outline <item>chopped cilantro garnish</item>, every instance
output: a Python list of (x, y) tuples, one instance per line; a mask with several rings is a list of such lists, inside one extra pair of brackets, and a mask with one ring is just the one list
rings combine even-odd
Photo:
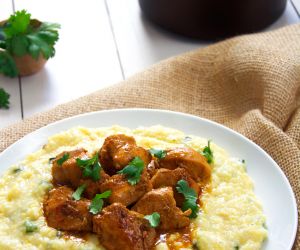
[(63, 163), (69, 159), (69, 153), (65, 153), (61, 158), (57, 160), (57, 164), (61, 166)]
[(199, 208), (197, 204), (197, 195), (195, 191), (191, 188), (189, 186), (186, 180), (179, 180), (177, 183), (176, 188), (179, 193), (183, 194), (185, 200), (182, 206), (182, 210), (185, 211), (189, 209), (191, 209), (192, 213), (191, 212), (190, 218), (196, 218), (198, 214)]
[(208, 147), (207, 145), (203, 150), (201, 154), (206, 157), (208, 163), (213, 163), (213, 153), (211, 149), (210, 144), (211, 141), (209, 139), (208, 143)]
[(50, 158), (49, 159), (49, 164), (53, 163), (52, 162), (55, 158), (56, 157), (52, 157)]
[(242, 163), (245, 164), (246, 163), (245, 159), (242, 159)]
[(136, 185), (140, 180), (140, 178), (144, 168), (144, 164), (143, 160), (139, 157), (135, 157), (126, 167), (116, 173), (123, 174), (127, 177), (128, 182), (132, 185)]
[(90, 177), (93, 181), (97, 181), (100, 180), (100, 174), (101, 166), (98, 159), (98, 155), (97, 153), (94, 157), (86, 159), (82, 159), (78, 158), (76, 160), (77, 165), (83, 169), (83, 176), (86, 177)]
[(84, 191), (86, 187), (86, 185), (84, 184), (80, 186), (76, 189), (76, 191), (72, 194), (72, 198), (77, 201), (80, 200), (81, 196)]
[(30, 233), (34, 232), (38, 230), (38, 226), (31, 221), (30, 220), (26, 220), (24, 224), (25, 227), (25, 231), (26, 233)]
[(19, 173), (19, 172), (23, 171), (23, 167), (16, 167), (18, 168), (14, 168), (12, 171), (13, 174)]
[(111, 194), (111, 190), (108, 190), (100, 194), (96, 194), (96, 195), (93, 199), (89, 208), (89, 210), (92, 214), (96, 215), (97, 214), (102, 210), (104, 202), (103, 201), (104, 198), (108, 198)]
[(149, 215), (144, 216), (144, 218), (148, 220), (150, 224), (151, 227), (156, 228), (160, 223), (160, 214), (156, 212), (153, 213)]
[(159, 159), (160, 159), (164, 158), (167, 154), (165, 150), (157, 149), (153, 149), (153, 148), (149, 150), (150, 153)]

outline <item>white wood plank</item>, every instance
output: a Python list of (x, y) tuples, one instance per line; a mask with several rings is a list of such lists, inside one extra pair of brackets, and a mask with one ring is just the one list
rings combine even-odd
[(273, 24), (269, 27), (268, 26), (268, 30), (279, 28), (283, 26), (289, 25), (290, 24), (299, 23), (300, 21), (300, 19), (290, 1), (288, 1), (286, 9), (282, 16)]
[(154, 26), (147, 20), (143, 17), (137, 0), (107, 0), (107, 2), (114, 30), (121, 59), (122, 64), (124, 71), (126, 77), (130, 76), (135, 73), (142, 70), (151, 65), (163, 59), (191, 50), (208, 45), (208, 43), (190, 40), (175, 35), (161, 30)]
[[(6, 110), (0, 109), (0, 128), (2, 128), (9, 125), (22, 119), (21, 111), (20, 96), (19, 85), (18, 78), (13, 79), (0, 75), (0, 88), (4, 88), (10, 95), (10, 109)], [(12, 2), (11, 0), (1, 0), (0, 15), (0, 20), (2, 20), (6, 19), (13, 13)]]
[[(122, 64), (124, 69), (125, 75), (127, 77), (161, 60), (184, 52), (206, 46), (210, 43), (208, 43), (186, 39), (163, 31), (155, 27), (147, 20), (143, 17), (137, 0), (107, 0), (107, 2), (116, 38)], [(274, 29), (289, 24), (299, 22), (298, 18), (290, 3), (288, 3), (287, 9), (278, 21), (265, 30)]]
[(300, 0), (291, 0), (293, 5), (295, 8), (298, 15), (299, 17), (300, 13)]
[(114, 42), (105, 6), (103, 1), (93, 0), (88, 1), (80, 0), (67, 1), (55, 0), (15, 0), (16, 9), (27, 9), (32, 15), (32, 17), (40, 19), (42, 21), (57, 22), (61, 24), (60, 39), (56, 47), (56, 56), (48, 61), (45, 68), (37, 74), (29, 77), (23, 77), (22, 81), (24, 116), (25, 118), (35, 113), (46, 110), (58, 104), (62, 103), (105, 87), (122, 80), (122, 76)]

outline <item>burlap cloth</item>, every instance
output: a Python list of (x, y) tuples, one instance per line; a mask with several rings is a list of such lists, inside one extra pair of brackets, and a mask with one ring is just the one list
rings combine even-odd
[[(0, 131), (0, 152), (14, 142), (28, 133), (52, 122), (81, 113), (106, 109), (136, 107), (157, 108), (184, 112), (211, 119), (230, 127), (245, 135), (266, 150), (281, 167), (287, 176), (296, 195), (298, 205), (300, 200), (300, 107), (300, 98), (299, 94), (300, 80), (300, 25), (293, 25), (276, 31), (239, 37), (232, 39), (198, 50), (166, 60), (127, 80), (108, 88), (59, 106), (48, 111), (34, 116)], [(298, 234), (294, 249), (300, 249), (300, 238)]]

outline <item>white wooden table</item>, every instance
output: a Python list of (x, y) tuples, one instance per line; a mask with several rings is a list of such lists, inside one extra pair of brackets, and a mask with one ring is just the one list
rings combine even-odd
[[(58, 0), (0, 0), (0, 20), (6, 19), (13, 11), (25, 9), (32, 13), (32, 17), (37, 18), (43, 21), (57, 22), (61, 24), (60, 39), (56, 46), (56, 56), (47, 63), (45, 68), (37, 74), (32, 76), (13, 79), (0, 76), (0, 87), (4, 88), (11, 96), (10, 100), (11, 104), (9, 110), (0, 110), (0, 128), (30, 116), (38, 112), (47, 110), (57, 105), (90, 93), (118, 82), (147, 67), (165, 58), (208, 45), (206, 43), (184, 39), (157, 29), (142, 16), (138, 4), (138, 0), (91, 0), (87, 1), (81, 0), (64, 1)], [(273, 29), (290, 24), (300, 22), (295, 7), (300, 6), (300, 0), (294, 0), (294, 5), (289, 2), (286, 10), (282, 17), (268, 29)]]

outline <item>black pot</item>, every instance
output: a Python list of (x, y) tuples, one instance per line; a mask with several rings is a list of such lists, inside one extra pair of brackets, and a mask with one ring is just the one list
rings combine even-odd
[(288, 0), (139, 0), (140, 5), (142, 10), (146, 16), (155, 23), (162, 27), (177, 33), (191, 37), (209, 40), (216, 39), (220, 39), (240, 34), (258, 31), (269, 25), (277, 19), (284, 11)]

